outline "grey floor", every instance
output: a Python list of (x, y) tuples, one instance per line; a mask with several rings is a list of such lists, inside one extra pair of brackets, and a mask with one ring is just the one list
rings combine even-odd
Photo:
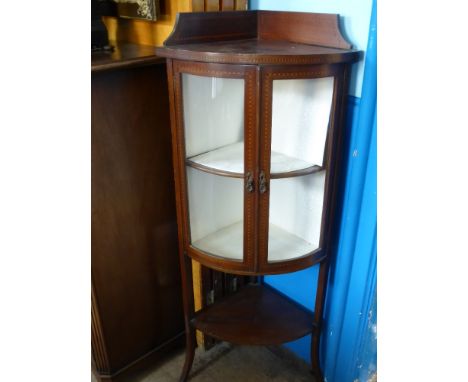
[[(193, 366), (189, 378), (189, 382), (301, 382), (314, 382), (313, 378), (306, 363), (298, 358), (288, 351), (278, 347), (268, 347), (240, 346), (224, 343), (220, 343), (208, 351), (204, 351), (197, 349)], [(179, 352), (157, 365), (152, 369), (133, 378), (131, 382), (177, 382), (184, 360), (184, 352)], [(94, 375), (91, 380), (95, 382)]]

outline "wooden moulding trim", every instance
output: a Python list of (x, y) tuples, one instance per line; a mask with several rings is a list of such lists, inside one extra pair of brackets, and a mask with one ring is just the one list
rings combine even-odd
[(339, 53), (327, 54), (297, 55), (292, 56), (282, 55), (267, 55), (245, 54), (228, 54), (220, 53), (198, 52), (173, 48), (157, 48), (157, 55), (183, 60), (227, 64), (240, 64), (255, 65), (259, 64), (286, 65), (307, 65), (330, 64), (352, 62), (356, 62), (360, 57), (360, 52), (354, 51), (349, 52), (345, 51)]
[(180, 44), (206, 42), (225, 40), (231, 40), (257, 38), (257, 11), (225, 11), (223, 12), (202, 12), (178, 13), (176, 19), (173, 31), (165, 41), (163, 46), (171, 46)]
[(222, 272), (228, 272), (233, 274), (251, 276), (256, 276), (280, 274), (293, 272), (308, 268), (323, 261), (327, 258), (327, 254), (325, 250), (319, 248), (303, 256), (289, 260), (284, 260), (276, 262), (268, 262), (265, 264), (260, 265), (259, 269), (255, 271), (245, 265), (240, 261), (231, 260), (207, 253), (193, 247), (189, 246), (187, 251), (187, 255), (194, 260), (214, 270)]
[(258, 15), (258, 38), (265, 40), (278, 40), (343, 49), (351, 49), (351, 44), (346, 41), (342, 35), (339, 28), (339, 15), (335, 14), (308, 13), (300, 12), (290, 12), (260, 11)]

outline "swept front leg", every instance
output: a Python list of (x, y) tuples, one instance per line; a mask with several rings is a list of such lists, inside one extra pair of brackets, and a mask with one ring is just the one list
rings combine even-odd
[(191, 259), (181, 251), (180, 255), (180, 259), (182, 282), (183, 302), (185, 327), (186, 341), (185, 360), (182, 372), (179, 381), (184, 382), (187, 380), (189, 373), (191, 369), (194, 357), (196, 345), (195, 330), (192, 325), (191, 321), (194, 315), (194, 310), (192, 282), (192, 266)]
[(329, 264), (328, 257), (320, 263), (320, 264), (315, 305), (314, 322), (315, 327), (312, 334), (311, 347), (311, 356), (312, 372), (316, 378), (316, 382), (323, 382), (323, 375), (320, 364), (320, 340), (322, 328), (323, 313), (328, 277)]
[(194, 358), (196, 345), (195, 334), (195, 329), (188, 322), (188, 330), (186, 325), (186, 347), (185, 360), (182, 372), (178, 382), (183, 382), (187, 381), (188, 376), (192, 366)]

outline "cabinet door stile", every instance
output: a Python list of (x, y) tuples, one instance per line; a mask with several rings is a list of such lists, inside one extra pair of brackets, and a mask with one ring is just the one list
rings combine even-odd
[(244, 174), (250, 173), (252, 177), (252, 181), (253, 189), (249, 191), (247, 187), (244, 187), (244, 214), (246, 223), (244, 226), (244, 254), (249, 269), (255, 272), (258, 272), (257, 255), (257, 226), (258, 183), (256, 180), (258, 177), (258, 165), (259, 161), (258, 146), (259, 142), (258, 127), (258, 121), (257, 117), (258, 113), (259, 71), (257, 66), (246, 67), (245, 106), (244, 110), (245, 116), (245, 156), (244, 160), (245, 166)]
[[(271, 135), (272, 105), (272, 76), (271, 72), (265, 72), (265, 68), (261, 67), (260, 93), (261, 107), (259, 115), (259, 175), (262, 171), (266, 179), (270, 178)], [(258, 208), (258, 251), (259, 271), (262, 272), (268, 262), (268, 235), (269, 213), (269, 192), (258, 193), (259, 197)]]

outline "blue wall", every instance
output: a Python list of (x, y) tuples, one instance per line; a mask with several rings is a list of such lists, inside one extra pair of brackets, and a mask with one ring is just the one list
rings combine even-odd
[[(348, 382), (366, 379), (376, 366), (375, 344), (376, 312), (375, 294), (376, 276), (376, 52), (376, 9), (375, 0), (333, 0), (322, 2), (316, 0), (287, 2), (272, 0), (253, 0), (250, 4), (252, 9), (286, 10), (345, 14), (343, 29), (349, 41), (357, 48), (366, 51), (365, 59), (352, 73), (345, 139), (346, 154), (343, 187), (341, 194), (341, 217), (339, 241), (334, 245), (334, 259), (331, 268), (326, 304), (324, 328), (322, 340), (322, 363), (325, 379), (329, 382)], [(295, 273), (265, 277), (265, 282), (313, 311), (318, 271), (318, 266)], [(305, 360), (310, 361), (310, 335), (286, 345)]]

